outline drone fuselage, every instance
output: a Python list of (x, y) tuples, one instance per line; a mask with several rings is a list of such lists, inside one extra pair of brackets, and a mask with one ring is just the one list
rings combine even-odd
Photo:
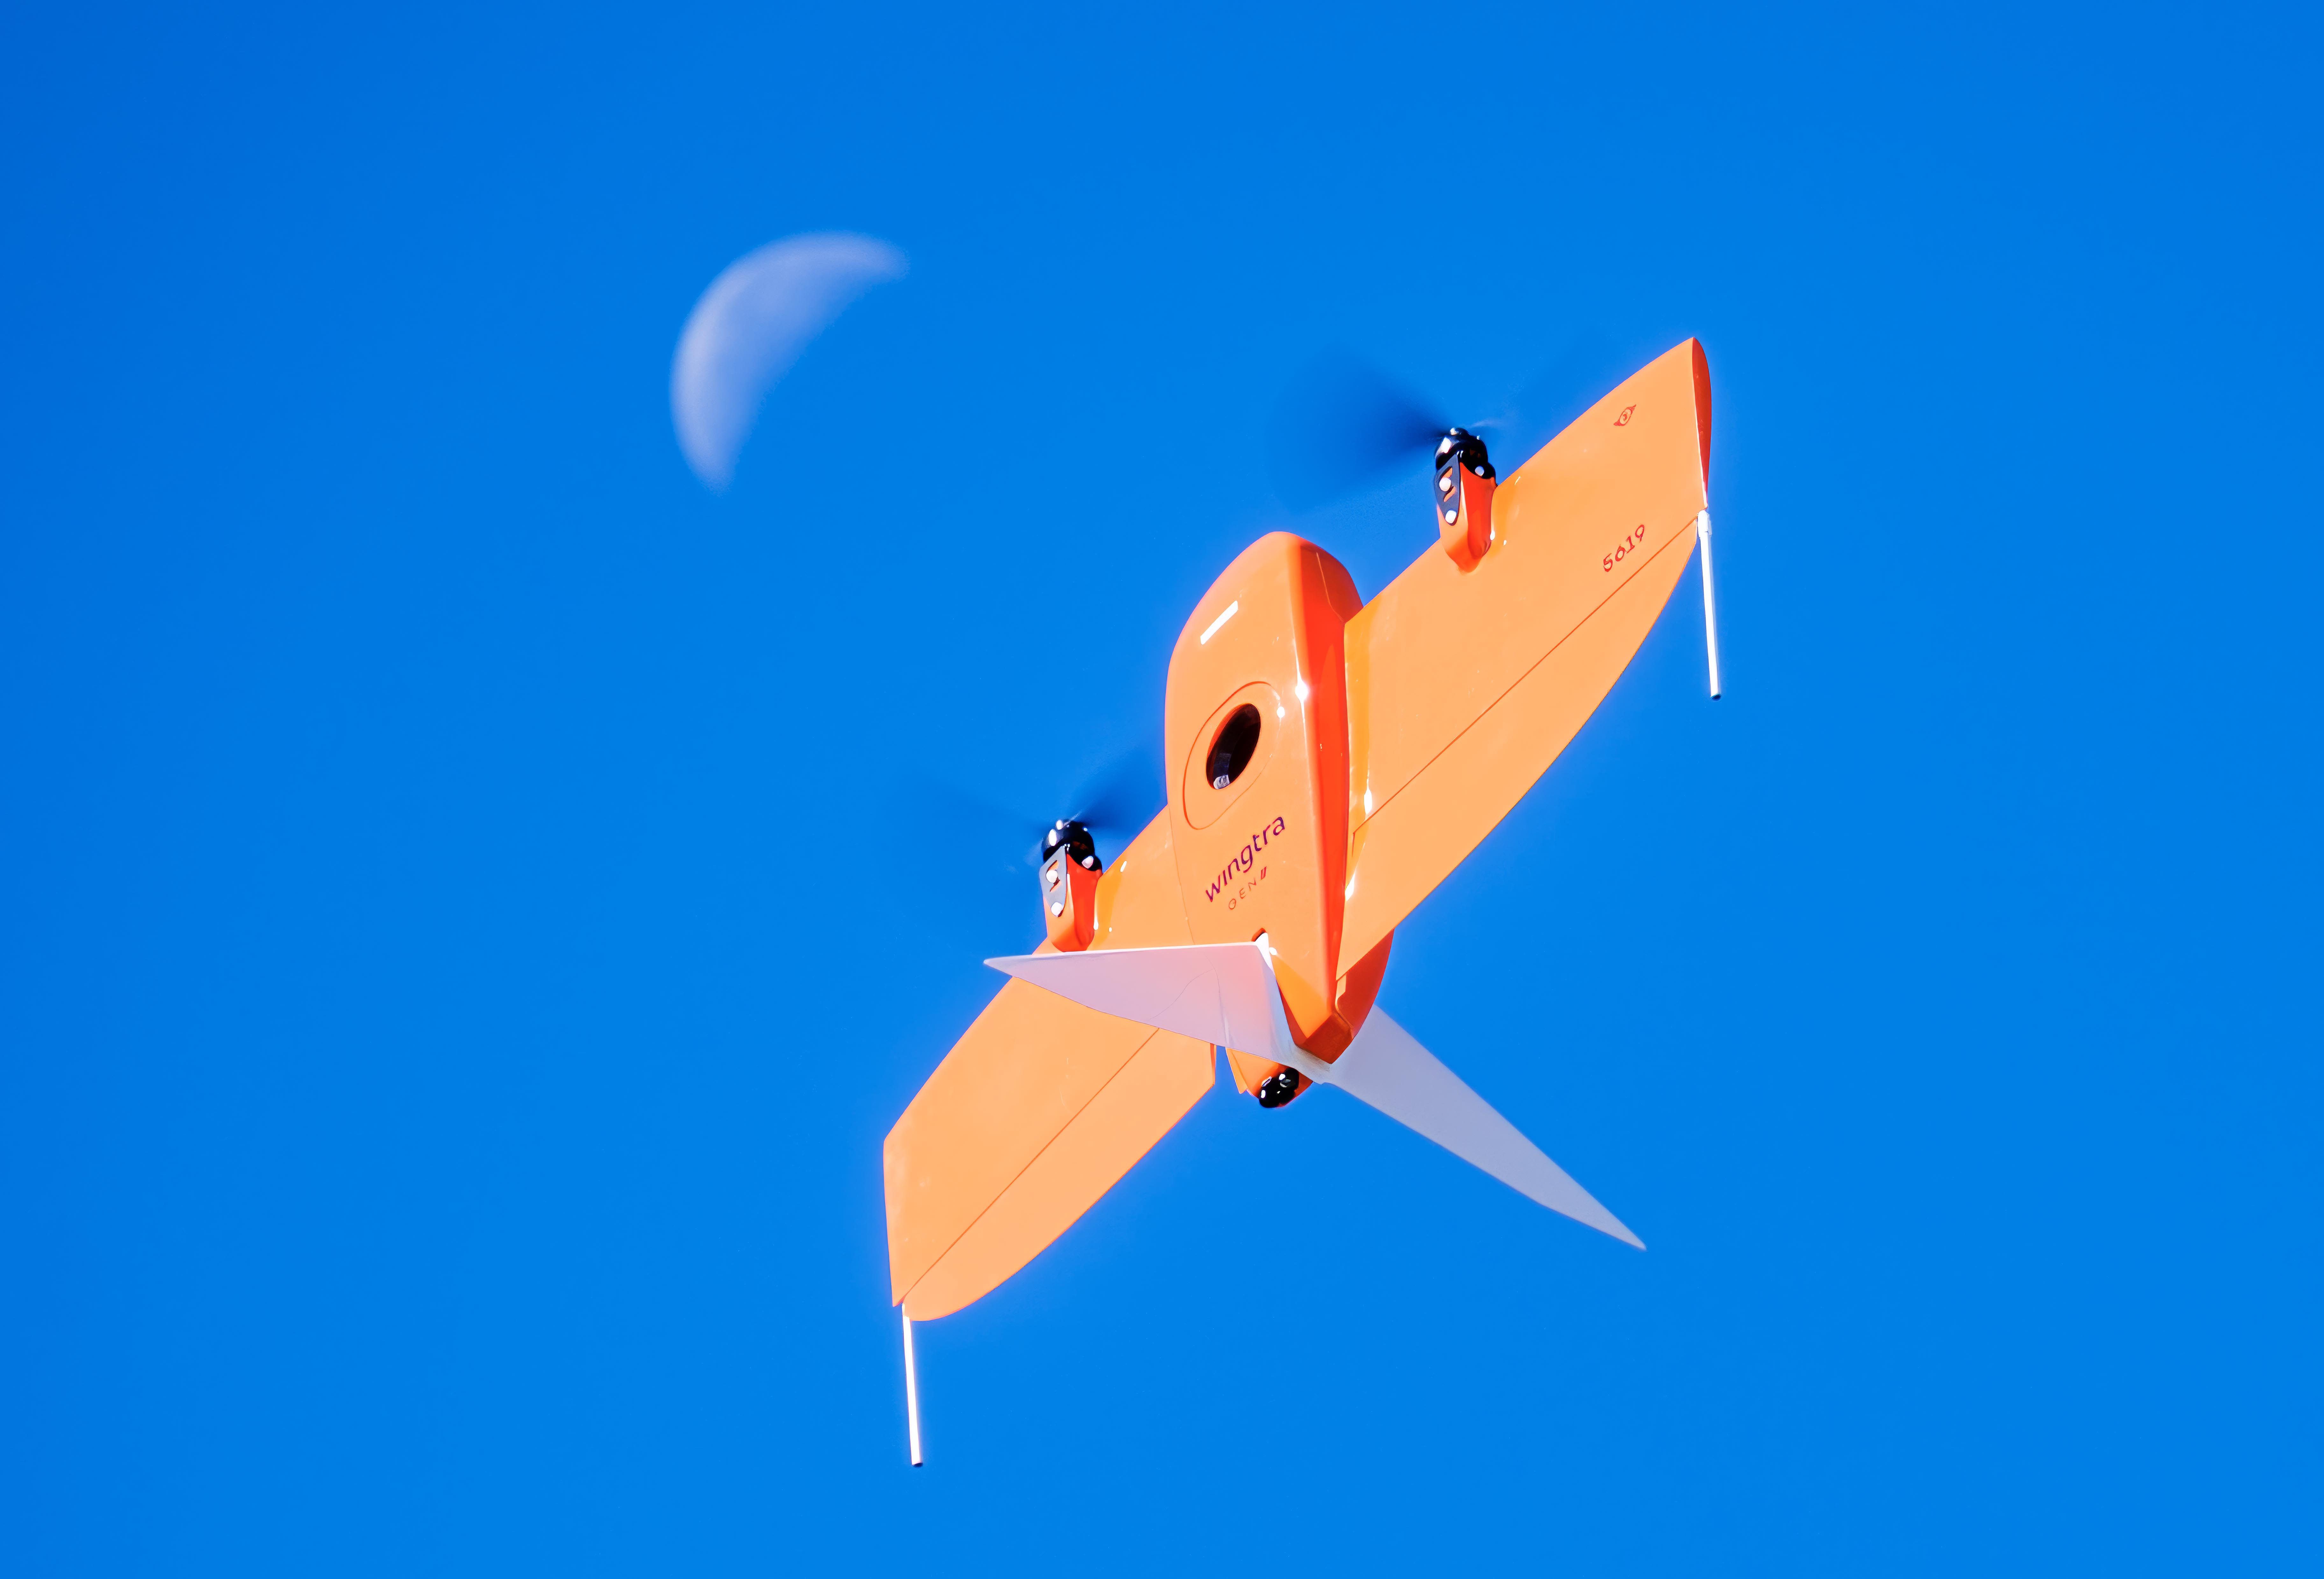
[[(1380, 974), (1340, 959), (1348, 854), (1350, 770), (1345, 624), (1362, 606), (1351, 577), (1337, 560), (1314, 544), (1288, 532), (1274, 532), (1243, 550), (1199, 600), (1174, 650), (1166, 687), (1164, 756), (1170, 845), (1193, 942), (1268, 941), (1294, 1039), (1305, 1048), (1327, 1060), (1347, 1046), (1369, 1011)], [(1249, 1090), (1279, 1071), (1270, 1061), (1244, 1058), (1236, 1074)], [(1386, 942), (1374, 950), (1384, 965)]]

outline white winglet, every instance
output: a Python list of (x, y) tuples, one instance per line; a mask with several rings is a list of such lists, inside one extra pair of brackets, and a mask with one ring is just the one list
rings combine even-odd
[(1289, 1064), (1289, 1054), (1305, 1057), (1291, 1039), (1271, 965), (1262, 944), (1243, 943), (1047, 953), (987, 959), (988, 965), (1106, 1014)]
[(1332, 1063), (1314, 1057), (1293, 1043), (1266, 949), (1258, 942), (1029, 955), (988, 959), (988, 965), (1104, 1013), (1276, 1060), (1318, 1082), (1337, 1086), (1544, 1205), (1643, 1250), (1642, 1242), (1383, 1011), (1375, 1007), (1352, 1044)]

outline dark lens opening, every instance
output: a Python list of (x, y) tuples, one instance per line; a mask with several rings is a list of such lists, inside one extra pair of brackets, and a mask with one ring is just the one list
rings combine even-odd
[(1261, 715), (1256, 706), (1247, 704), (1236, 709), (1221, 728), (1209, 753), (1206, 768), (1207, 778), (1213, 789), (1225, 789), (1247, 769), (1256, 751), (1261, 730)]

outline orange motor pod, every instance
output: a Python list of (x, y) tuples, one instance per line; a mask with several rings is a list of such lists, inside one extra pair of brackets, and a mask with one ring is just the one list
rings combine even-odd
[(1167, 679), (1165, 739), (1172, 852), (1194, 942), (1240, 942), (1267, 934), (1293, 1038), (1318, 1057), (1335, 1057), (1355, 1033), (1335, 1002), (1347, 854), (1349, 749), (1343, 630), (1360, 605), (1351, 576), (1330, 554), (1294, 534), (1276, 531), (1236, 558), (1198, 603), (1174, 651)]
[(1059, 951), (1071, 952), (1086, 949), (1093, 936), (1098, 873), (1084, 867), (1067, 849), (1054, 850), (1040, 870), (1040, 883), (1047, 941)]
[(1439, 472), (1436, 480), (1437, 511), (1441, 549), (1464, 573), (1474, 568), (1490, 549), (1493, 537), (1493, 500), (1497, 484), (1492, 477), (1475, 473), (1454, 457)]

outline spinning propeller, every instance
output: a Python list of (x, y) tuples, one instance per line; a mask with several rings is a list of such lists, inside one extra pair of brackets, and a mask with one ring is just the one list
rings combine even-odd
[[(1110, 760), (1078, 785), (1067, 803), (1080, 808), (1057, 821), (1078, 823), (1097, 841), (1101, 852), (1117, 854), (1146, 826), (1165, 803), (1164, 776), (1157, 753), (1141, 746), (1126, 751)], [(1055, 829), (1054, 824), (1038, 837), (1028, 864), (1038, 865)]]
[(1334, 350), (1318, 356), (1292, 378), (1269, 423), (1268, 452), (1276, 491), (1294, 510), (1310, 511), (1375, 485), (1429, 450), (1454, 426), (1448, 418), (1378, 368), (1346, 352)]
[(1480, 434), (1499, 450), (1505, 468), (1520, 464), (1624, 375), (1628, 368), (1609, 340), (1586, 333), (1572, 339), (1530, 380), (1498, 415), (1456, 423), (1450, 413), (1372, 364), (1342, 348), (1328, 349), (1307, 363), (1288, 382), (1267, 425), (1270, 478), (1279, 497), (1296, 512), (1310, 512), (1379, 485), (1434, 450), (1451, 433)]
[(978, 866), (992, 863), (1010, 873), (1038, 867), (1055, 835), (1065, 825), (1077, 825), (1092, 836), (1102, 857), (1108, 862), (1140, 833), (1166, 801), (1159, 758), (1151, 747), (1135, 747), (1117, 754), (1081, 780), (1064, 799), (1065, 815), (1045, 817), (1011, 800), (996, 801), (941, 780), (920, 784), (906, 810), (908, 821), (935, 826), (944, 843), (968, 854)]

